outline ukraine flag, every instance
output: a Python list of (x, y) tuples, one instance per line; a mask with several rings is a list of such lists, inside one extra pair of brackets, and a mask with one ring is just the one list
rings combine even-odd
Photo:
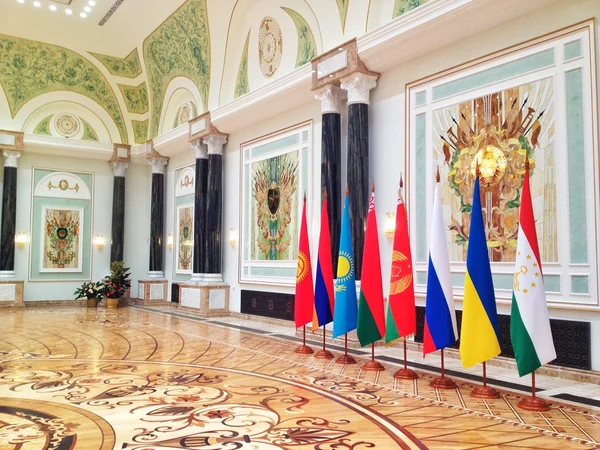
[(476, 177), (473, 196), (469, 237), (467, 251), (467, 257), (464, 290), (463, 310), (460, 341), (460, 354), (463, 366), (467, 368), (492, 358), (500, 354), (500, 337), (494, 290), (486, 240), (480, 196), (480, 186), (479, 177)]

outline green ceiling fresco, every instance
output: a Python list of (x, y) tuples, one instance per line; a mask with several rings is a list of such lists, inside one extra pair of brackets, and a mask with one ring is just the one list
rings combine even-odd
[(142, 82), (139, 86), (134, 86), (117, 84), (123, 96), (128, 112), (139, 114), (143, 114), (149, 111), (148, 95), (147, 90), (146, 83)]
[(33, 132), (33, 134), (51, 136), (50, 127), (50, 119), (52, 118), (52, 114), (41, 121), (40, 122), (35, 128)]
[(308, 24), (304, 18), (294, 10), (283, 7), (281, 8), (288, 13), (292, 19), (296, 27), (298, 36), (298, 43), (297, 58), (295, 67), (301, 66), (308, 62), (318, 54), (314, 36)]
[(136, 47), (126, 58), (121, 58), (100, 54), (90, 52), (90, 54), (100, 61), (112, 75), (128, 78), (135, 78), (142, 73), (142, 69), (138, 53)]
[(81, 94), (96, 102), (106, 110), (113, 120), (118, 130), (123, 143), (128, 143), (128, 138), (124, 118), (116, 97), (107, 81), (99, 70), (89, 61), (77, 53), (62, 47), (4, 35), (0, 35), (0, 83), (6, 95), (12, 117), (29, 101), (42, 94), (58, 91), (68, 91)]
[(248, 58), (249, 44), (250, 32), (249, 32), (245, 43), (237, 75), (234, 93), (234, 98), (237, 98), (241, 96), (250, 91), (249, 85), (248, 72)]
[(393, 12), (393, 18), (400, 16), (411, 10), (416, 8), (426, 3), (429, 0), (395, 0)]
[(340, 16), (342, 27), (342, 31), (346, 30), (345, 29), (345, 26), (348, 8), (349, 0), (336, 0)]
[(210, 38), (206, 4), (206, 0), (189, 0), (152, 33), (144, 42), (143, 51), (150, 90), (151, 104), (151, 113), (150, 136), (154, 137), (158, 135), (161, 114), (164, 96), (169, 83), (175, 76), (182, 76), (191, 79), (198, 88), (203, 101), (204, 110), (208, 110), (208, 100), (210, 81)]
[(134, 139), (136, 144), (142, 144), (148, 141), (148, 128), (149, 120), (141, 121), (132, 120), (132, 125), (134, 132)]
[(81, 118), (80, 119), (83, 124), (83, 135), (81, 139), (83, 140), (90, 141), (99, 141), (97, 134), (91, 125), (87, 122)]

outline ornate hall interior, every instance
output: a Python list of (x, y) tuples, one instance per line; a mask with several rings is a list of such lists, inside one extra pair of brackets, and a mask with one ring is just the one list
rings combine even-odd
[(422, 449), (447, 450), (600, 449), (600, 169), (598, 103), (600, 0), (0, 0), (0, 413), (0, 450), (156, 450), (183, 449), (304, 450)]

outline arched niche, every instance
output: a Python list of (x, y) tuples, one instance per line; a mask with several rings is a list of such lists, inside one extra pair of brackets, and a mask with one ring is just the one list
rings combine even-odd
[(203, 102), (198, 88), (190, 79), (183, 77), (176, 77), (170, 83), (168, 87), (164, 98), (159, 129), (159, 134), (163, 134), (181, 125), (182, 125), (182, 108), (186, 108), (189, 112), (189, 120), (203, 113)]

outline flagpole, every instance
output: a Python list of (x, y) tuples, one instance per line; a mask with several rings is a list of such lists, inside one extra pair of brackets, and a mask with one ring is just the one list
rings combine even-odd
[(496, 399), (500, 398), (500, 395), (496, 389), (487, 385), (487, 378), (486, 363), (485, 360), (482, 364), (483, 368), (483, 386), (476, 386), (472, 391), (470, 395), (475, 398), (488, 399)]
[(347, 333), (345, 333), (344, 338), (344, 354), (340, 356), (336, 359), (335, 363), (340, 364), (356, 364), (356, 360), (352, 356), (348, 355), (347, 348), (348, 350), (348, 337)]
[(519, 402), (517, 406), (522, 409), (530, 411), (542, 412), (547, 411), (551, 409), (551, 405), (543, 399), (536, 396), (535, 369), (532, 373), (532, 386), (531, 390), (532, 394), (531, 397), (524, 398)]
[(443, 347), (440, 351), (441, 363), (441, 376), (434, 379), (430, 384), (431, 387), (439, 389), (453, 389), (457, 388), (456, 383), (451, 379), (445, 377), (444, 356), (444, 350)]
[(314, 357), (318, 359), (333, 359), (333, 355), (330, 351), (326, 350), (326, 341), (325, 326), (324, 324), (322, 328), (323, 330), (323, 337), (322, 350), (319, 351), (315, 353)]
[(374, 351), (375, 346), (373, 341), (371, 345), (371, 360), (364, 363), (362, 367), (362, 370), (367, 371), (381, 371), (385, 370), (384, 366), (382, 364), (375, 360)]
[(404, 343), (403, 341), (404, 351), (404, 367), (396, 371), (393, 376), (395, 379), (408, 380), (413, 380), (419, 378), (415, 371), (407, 367), (407, 344), (406, 337), (404, 337)]
[(300, 354), (306, 355), (308, 354), (312, 354), (313, 352), (312, 348), (306, 345), (306, 327), (304, 324), (303, 329), (303, 338), (302, 345), (296, 348), (295, 353)]

